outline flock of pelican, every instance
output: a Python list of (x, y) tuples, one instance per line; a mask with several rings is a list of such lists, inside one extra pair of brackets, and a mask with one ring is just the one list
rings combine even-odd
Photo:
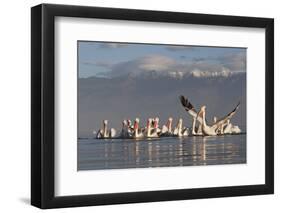
[(214, 118), (212, 124), (207, 124), (206, 119), (206, 106), (202, 106), (198, 112), (196, 110), (190, 102), (184, 96), (180, 96), (180, 101), (185, 110), (191, 116), (193, 121), (191, 128), (184, 127), (182, 118), (179, 119), (175, 127), (172, 126), (173, 120), (172, 116), (168, 119), (167, 123), (160, 128), (159, 123), (160, 119), (158, 117), (152, 118), (148, 118), (145, 128), (140, 126), (140, 119), (136, 118), (133, 123), (129, 120), (123, 120), (122, 124), (122, 128), (119, 133), (113, 128), (108, 128), (108, 121), (103, 119), (103, 126), (96, 134), (96, 139), (115, 138), (122, 138), (127, 139), (131, 138), (135, 139), (148, 138), (169, 137), (173, 137), (194, 136), (213, 136), (229, 134), (238, 134), (242, 132), (239, 127), (230, 123), (230, 120), (238, 110), (240, 103), (229, 113), (221, 119)]

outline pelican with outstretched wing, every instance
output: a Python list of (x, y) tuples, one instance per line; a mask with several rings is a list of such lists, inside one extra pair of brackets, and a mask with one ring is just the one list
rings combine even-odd
[(232, 111), (225, 116), (223, 118), (219, 119), (211, 125), (209, 126), (206, 122), (206, 106), (202, 106), (199, 111), (198, 114), (192, 104), (188, 101), (188, 99), (181, 95), (180, 98), (181, 103), (187, 112), (197, 121), (202, 125), (202, 129), (203, 135), (218, 135), (218, 129), (219, 129), (227, 123), (227, 121), (231, 119), (237, 111), (240, 105), (240, 101), (237, 105)]

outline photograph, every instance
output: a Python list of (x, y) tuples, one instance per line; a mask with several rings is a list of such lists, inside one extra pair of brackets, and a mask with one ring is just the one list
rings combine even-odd
[(93, 41), (77, 40), (77, 121), (77, 171), (95, 170), (170, 167), (247, 164), (246, 148), (247, 144), (247, 105), (246, 101), (247, 85), (247, 48), (243, 47), (209, 46), (195, 45), (143, 43), (130, 43), (110, 41)]
[[(180, 11), (172, 7), (168, 9), (155, 7), (144, 8), (53, 4), (44, 3), (31, 7), (31, 95), (31, 147), (30, 175), (31, 179), (30, 204), (42, 209), (153, 202), (157, 202), (274, 194), (274, 125), (276, 116), (274, 111), (274, 18), (252, 13), (211, 12), (209, 4), (201, 13), (197, 9)], [(249, 211), (256, 202), (248, 202)], [(226, 203), (225, 207), (234, 206)], [(194, 209), (198, 209), (197, 203)]]

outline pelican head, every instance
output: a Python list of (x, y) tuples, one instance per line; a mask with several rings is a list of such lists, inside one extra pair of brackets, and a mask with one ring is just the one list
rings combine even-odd
[(153, 122), (154, 128), (158, 128), (159, 121), (159, 117), (156, 117), (156, 119), (155, 117), (153, 121), (155, 122)]
[(106, 126), (108, 124), (108, 120), (103, 120), (103, 122)]
[(173, 118), (171, 117), (170, 116), (168, 120), (171, 122), (172, 122)]
[(200, 110), (205, 111), (206, 110), (206, 106), (204, 104), (200, 109)]
[(147, 124), (146, 128), (149, 128), (151, 124), (151, 119), (149, 117), (147, 120)]
[(134, 124), (134, 130), (136, 131), (139, 127), (139, 118), (136, 118)]
[(202, 117), (203, 115), (204, 114), (205, 114), (206, 107), (204, 104), (200, 109), (197, 115), (198, 117)]
[(155, 117), (154, 120), (154, 125), (156, 125), (156, 127), (159, 123), (159, 117)]

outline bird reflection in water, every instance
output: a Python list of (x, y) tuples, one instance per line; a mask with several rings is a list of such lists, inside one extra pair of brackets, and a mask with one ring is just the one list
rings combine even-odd
[(181, 166), (213, 165), (246, 163), (246, 135), (233, 135), (231, 136), (222, 136), (218, 137), (214, 136), (202, 137), (181, 137), (183, 138), (173, 137), (159, 138), (140, 140), (109, 139), (102, 142), (94, 139), (79, 140), (78, 145), (78, 170), (112, 169), (131, 168), (167, 167)]

